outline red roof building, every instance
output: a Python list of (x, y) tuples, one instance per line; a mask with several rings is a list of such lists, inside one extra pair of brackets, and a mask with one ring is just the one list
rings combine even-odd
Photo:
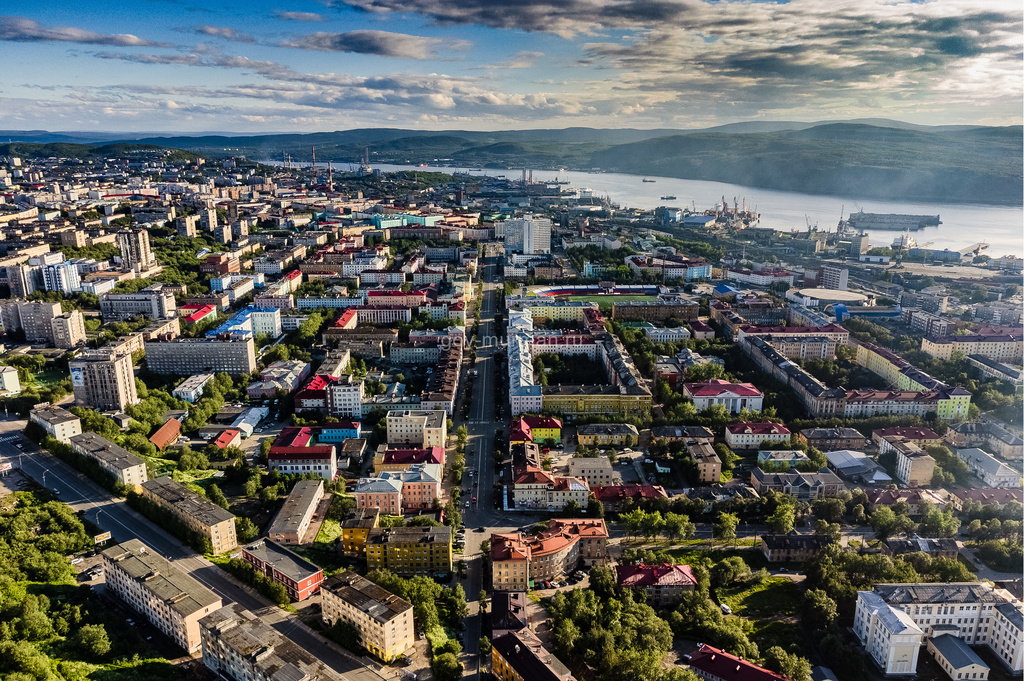
[(175, 419), (170, 419), (157, 430), (149, 439), (160, 451), (176, 441), (181, 432), (181, 423)]
[(211, 305), (205, 305), (193, 304), (179, 307), (180, 313), (184, 314), (183, 321), (187, 324), (193, 324), (203, 320), (211, 316), (216, 316), (216, 307)]
[(689, 661), (690, 668), (697, 676), (708, 681), (790, 681), (786, 677), (753, 664), (741, 658), (706, 644), (701, 644)]
[(223, 449), (232, 446), (239, 446), (241, 442), (241, 430), (228, 428), (221, 432), (213, 442), (218, 448)]
[(337, 475), (337, 463), (336, 448), (332, 445), (323, 445), (319, 446), (273, 446), (268, 455), (268, 467), (273, 470), (277, 470), (285, 474), (294, 474), (313, 473), (326, 480), (333, 481)]
[(781, 424), (770, 422), (757, 423), (747, 422), (740, 422), (726, 426), (724, 439), (731, 449), (747, 449), (758, 448), (763, 441), (778, 442), (783, 442), (791, 439), (791, 431)]
[(400, 448), (390, 449), (385, 445), (380, 445), (377, 450), (374, 457), (374, 472), (378, 474), (387, 471), (397, 472), (407, 470), (414, 464), (440, 464), (443, 468), (445, 460), (445, 448), (438, 446), (427, 448)]
[(744, 409), (752, 411), (762, 411), (763, 395), (752, 383), (734, 383), (719, 379), (714, 379), (698, 383), (683, 383), (683, 394), (692, 400), (696, 409), (701, 411), (715, 405), (723, 405), (732, 413), (738, 413)]
[(643, 588), (647, 593), (647, 604), (657, 607), (672, 605), (680, 601), (685, 593), (694, 591), (697, 585), (697, 581), (689, 565), (646, 565), (642, 563), (635, 565), (618, 565), (616, 569), (618, 583), (621, 588)]
[(285, 427), (274, 441), (274, 447), (307, 447), (311, 444), (313, 437), (313, 430), (309, 427)]
[(631, 500), (635, 502), (649, 499), (668, 498), (666, 490), (661, 486), (629, 484), (625, 485), (604, 486), (594, 487), (592, 491), (596, 499), (604, 505), (606, 511), (619, 511)]
[(340, 379), (329, 375), (318, 374), (311, 379), (303, 388), (296, 393), (295, 400), (295, 407), (297, 411), (308, 409), (313, 409), (322, 410), (327, 408), (327, 388), (332, 385), (339, 382)]

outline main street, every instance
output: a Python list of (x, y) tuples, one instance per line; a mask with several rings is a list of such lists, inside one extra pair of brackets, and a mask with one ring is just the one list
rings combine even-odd
[(119, 542), (137, 538), (222, 598), (225, 605), (234, 602), (259, 615), (260, 619), (352, 681), (377, 681), (401, 678), (400, 670), (382, 668), (369, 660), (355, 657), (312, 630), (295, 616), (277, 607), (250, 588), (240, 583), (205, 558), (198, 555), (134, 510), (64, 462), (41, 450), (24, 437), (16, 441), (24, 447), (22, 451), (15, 447), (15, 441), (8, 441), (11, 434), (23, 432), (27, 421), (0, 421), (0, 455), (3, 461), (12, 462), (26, 474), (45, 487), (57, 493), (61, 501), (105, 531), (110, 531), (114, 540)]

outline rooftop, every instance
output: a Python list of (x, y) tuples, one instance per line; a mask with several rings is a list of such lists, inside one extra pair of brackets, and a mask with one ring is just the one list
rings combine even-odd
[(493, 649), (520, 677), (532, 681), (570, 681), (574, 678), (568, 668), (543, 646), (542, 642), (529, 629), (516, 632), (509, 632), (492, 642)]
[(141, 486), (152, 495), (161, 499), (167, 504), (175, 509), (178, 514), (195, 518), (206, 525), (211, 526), (228, 521), (233, 522), (235, 517), (232, 513), (216, 505), (169, 477), (165, 476), (144, 482)]
[(33, 417), (54, 426), (73, 421), (78, 421), (79, 417), (67, 410), (55, 405), (49, 405), (47, 406), (34, 408), (31, 413)]
[(636, 565), (620, 565), (616, 567), (618, 582), (620, 586), (626, 588), (655, 586), (696, 587), (697, 581), (689, 565), (646, 565), (641, 563)]
[(243, 551), (263, 563), (270, 564), (274, 570), (297, 582), (301, 581), (322, 572), (321, 568), (271, 540), (267, 539), (263, 539), (243, 547)]
[(689, 662), (690, 667), (695, 669), (711, 678), (726, 679), (733, 681), (789, 681), (786, 677), (758, 666), (748, 661), (706, 644), (701, 644), (697, 651), (693, 653)]
[(87, 455), (95, 459), (105, 466), (122, 471), (136, 466), (145, 465), (142, 460), (127, 450), (92, 432), (85, 432), (71, 437), (70, 441), (74, 447), (87, 452)]
[(127, 574), (129, 578), (142, 583), (144, 587), (167, 605), (171, 609), (186, 617), (202, 609), (221, 602), (219, 597), (187, 574), (179, 571), (168, 561), (137, 539), (131, 539), (106, 549), (102, 552), (105, 558), (113, 563)]
[(295, 484), (278, 513), (267, 530), (269, 534), (285, 532), (297, 531), (301, 525), (302, 521), (311, 505), (316, 504), (322, 495), (323, 485), (322, 480), (303, 480)]
[(937, 651), (951, 666), (955, 671), (972, 665), (976, 665), (988, 670), (989, 668), (979, 656), (959, 637), (949, 634), (943, 634), (930, 639), (930, 643)]
[(328, 591), (381, 624), (385, 624), (413, 608), (410, 603), (356, 573), (347, 571), (330, 578), (322, 584), (321, 589)]

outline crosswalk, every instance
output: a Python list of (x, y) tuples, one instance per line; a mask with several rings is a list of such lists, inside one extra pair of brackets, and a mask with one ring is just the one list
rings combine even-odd
[(0, 443), (5, 443), (18, 441), (22, 438), (20, 434), (7, 435), (9, 436), (0, 437)]

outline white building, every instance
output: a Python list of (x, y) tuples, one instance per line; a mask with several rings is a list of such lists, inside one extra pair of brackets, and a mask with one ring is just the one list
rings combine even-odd
[[(916, 654), (909, 670), (895, 662), (909, 657), (902, 652), (889, 650), (890, 646), (904, 645), (902, 639), (871, 638), (873, 621), (884, 606), (895, 615), (884, 617), (906, 617), (920, 632), (918, 645), (923, 644), (925, 638), (947, 634), (957, 636), (969, 645), (988, 645), (1008, 667), (1019, 672), (1021, 668), (1021, 639), (1022, 617), (1019, 604), (1008, 591), (997, 588), (986, 582), (963, 582), (959, 583), (914, 583), (877, 585), (873, 591), (859, 591), (853, 630), (886, 673), (916, 673)], [(891, 669), (881, 662), (891, 660), (894, 665)]]
[(924, 633), (915, 623), (911, 617), (901, 610), (888, 604), (878, 595), (873, 592), (859, 591), (854, 626), (854, 632), (874, 660), (886, 675), (915, 675), (920, 648), (924, 640)]
[(61, 442), (69, 443), (71, 438), (82, 433), (80, 418), (74, 414), (58, 406), (43, 403), (30, 411), (30, 420), (39, 425), (45, 430), (48, 436)]
[(211, 373), (193, 375), (186, 379), (173, 390), (172, 396), (190, 403), (196, 403), (203, 395), (205, 387), (210, 381), (214, 379), (215, 375)]
[(987, 453), (980, 449), (975, 448), (957, 449), (957, 456), (967, 464), (970, 471), (990, 487), (997, 487), (1010, 488), (1019, 487), (1021, 476), (1017, 472), (1003, 464)]
[(684, 383), (683, 395), (692, 400), (695, 408), (698, 412), (720, 404), (725, 406), (731, 414), (736, 414), (745, 409), (752, 411), (761, 411), (763, 402), (763, 394), (751, 383), (733, 383), (719, 379), (699, 383)]
[(10, 395), (16, 394), (21, 392), (20, 379), (17, 368), (5, 365), (0, 367), (0, 393)]
[(645, 326), (643, 329), (648, 338), (654, 342), (676, 342), (690, 339), (691, 333), (687, 328), (683, 327), (662, 328), (662, 327)]
[(69, 295), (80, 289), (81, 285), (80, 276), (77, 265), (68, 262), (58, 264), (48, 265), (42, 268), (44, 288), (48, 291), (56, 291)]
[(528, 216), (523, 218), (506, 220), (504, 224), (504, 240), (506, 250), (518, 252), (525, 254), (545, 254), (551, 252), (551, 223), (549, 219), (536, 216)]
[(407, 410), (403, 411), (389, 411), (386, 418), (387, 436), (388, 445), (411, 445), (419, 448), (446, 447), (447, 439), (447, 417), (444, 411), (438, 410)]

